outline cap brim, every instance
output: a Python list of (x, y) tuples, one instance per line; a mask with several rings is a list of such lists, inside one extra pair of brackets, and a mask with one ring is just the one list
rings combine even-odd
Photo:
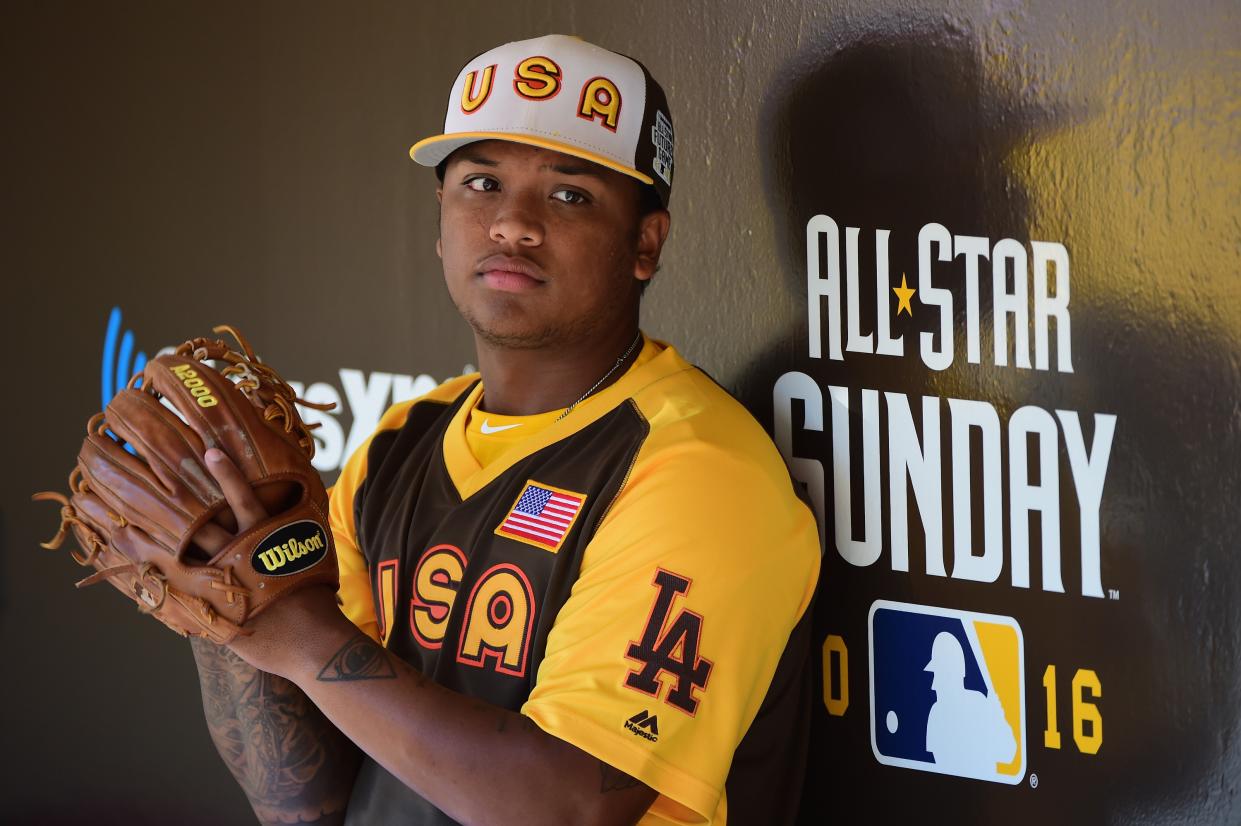
[(621, 173), (648, 185), (654, 185), (653, 179), (635, 169), (608, 158), (570, 144), (531, 136), (501, 132), (471, 132), (432, 136), (415, 143), (410, 150), (410, 156), (419, 165), (435, 167), (457, 149), (472, 143), (487, 140), (501, 140), (525, 144), (559, 152), (584, 159)]

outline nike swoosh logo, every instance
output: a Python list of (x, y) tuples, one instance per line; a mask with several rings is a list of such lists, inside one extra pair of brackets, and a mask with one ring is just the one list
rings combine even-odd
[(481, 432), (485, 434), (492, 434), (507, 430), (521, 426), (522, 423), (518, 423), (500, 426), (490, 426), (487, 419), (485, 419), (481, 426)]

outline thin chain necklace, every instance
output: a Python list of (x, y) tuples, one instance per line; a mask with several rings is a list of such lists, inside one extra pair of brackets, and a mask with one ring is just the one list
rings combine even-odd
[(562, 420), (579, 404), (591, 395), (615, 373), (629, 357), (642, 339), (642, 334), (640, 330), (633, 341), (610, 369), (580, 397), (563, 411), (554, 422)]

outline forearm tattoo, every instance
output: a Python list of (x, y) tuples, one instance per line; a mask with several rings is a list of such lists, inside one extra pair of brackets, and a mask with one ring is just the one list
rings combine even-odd
[(358, 634), (343, 645), (325, 664), (316, 679), (321, 682), (343, 682), (395, 678), (396, 674), (391, 661), (384, 649), (364, 634)]
[(360, 757), (360, 751), (338, 731), (296, 685), (280, 677), (257, 670), (228, 649), (197, 638), (192, 643), (198, 666), (207, 726), (220, 755), (249, 798), (256, 814), (263, 823), (311, 823), (337, 820), (346, 807)]

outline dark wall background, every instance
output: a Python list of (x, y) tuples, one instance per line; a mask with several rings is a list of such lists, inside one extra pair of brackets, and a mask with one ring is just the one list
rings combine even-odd
[[(904, 822), (912, 816), (968, 822), (1231, 823), (1241, 820), (1241, 645), (1237, 535), (1241, 484), (1241, 376), (1239, 16), (1233, 2), (880, 2), (462, 3), (443, 6), (389, 3), (9, 3), (1, 35), (4, 335), (11, 361), (3, 414), (7, 448), (0, 509), (0, 736), (5, 754), (0, 793), (12, 822), (244, 822), (248, 809), (205, 736), (189, 647), (100, 588), (75, 593), (68, 555), (38, 549), (56, 522), (28, 493), (63, 486), (86, 417), (99, 408), (106, 328), (116, 306), (137, 350), (150, 354), (225, 319), (247, 331), (264, 357), (290, 376), (344, 402), (322, 456), (329, 480), (351, 427), (415, 384), (459, 373), (473, 358), (471, 339), (439, 283), (432, 174), (407, 160), (408, 144), (438, 130), (449, 82), (465, 59), (495, 44), (557, 30), (639, 56), (667, 86), (679, 140), (673, 236), (643, 321), (736, 392), (765, 424), (789, 429), (789, 457), (826, 467), (824, 580), (816, 618), (816, 647), (833, 634), (847, 643), (849, 707), (837, 717), (818, 707), (804, 822)], [(848, 563), (835, 546), (829, 385), (850, 388), (853, 491), (862, 489), (865, 462), (887, 462), (886, 411), (877, 453), (868, 451), (859, 417), (861, 389), (945, 398), (984, 400), (1004, 426), (1021, 405), (1118, 417), (1100, 510), (1102, 585), (1118, 598), (1082, 595), (1076, 503), (1063, 439), (1058, 444), (1065, 594), (1040, 588), (1041, 544), (1032, 543), (1030, 588), (1011, 586), (1010, 486), (1002, 482), (1004, 571), (995, 583), (952, 578), (952, 529), (944, 535), (948, 577), (929, 576), (912, 496), (909, 573), (892, 569), (886, 470), (882, 476), (883, 556), (866, 568)], [(934, 313), (914, 299), (912, 316), (890, 315), (906, 356), (809, 357), (806, 222), (818, 213), (860, 230), (862, 333), (874, 329), (874, 230), (890, 229), (890, 285), (916, 284), (918, 229), (934, 221), (958, 235), (1063, 243), (1071, 257), (1073, 373), (998, 367), (990, 357), (991, 281), (982, 278), (982, 363), (964, 361), (961, 262), (936, 264), (936, 283), (954, 290), (957, 358), (947, 371), (930, 371), (917, 356), (917, 334), (934, 330)], [(876, 598), (1012, 617), (1023, 628), (1025, 767), (1013, 787), (880, 765), (870, 747), (867, 611)], [(1070, 677), (1085, 668), (1100, 679), (1103, 744), (1085, 755), (1072, 742)], [(806, 404), (772, 405), (777, 380), (799, 372), (825, 396), (823, 433), (809, 427)], [(1060, 750), (1045, 748), (1047, 665), (1057, 665)], [(947, 404), (942, 400), (944, 525), (951, 523)], [(977, 537), (984, 491), (970, 489)], [(837, 659), (826, 689), (840, 697)], [(1012, 454), (1002, 437), (1004, 479)]]

